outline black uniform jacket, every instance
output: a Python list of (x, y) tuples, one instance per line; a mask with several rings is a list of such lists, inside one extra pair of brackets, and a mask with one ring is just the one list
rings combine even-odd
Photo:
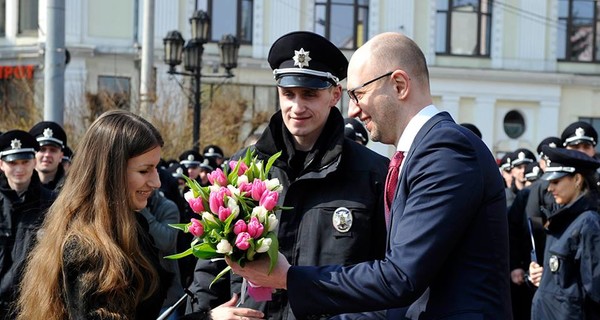
[[(281, 112), (274, 114), (268, 127), (254, 146), (259, 159), (266, 161), (273, 154), (283, 151), (271, 169), (270, 178), (278, 178), (283, 187), (283, 191), (279, 198), (279, 205), (294, 208), (277, 212), (279, 223), (278, 229), (279, 249), (293, 265), (317, 265), (340, 264), (347, 265), (384, 257), (386, 232), (383, 202), (384, 187), (389, 159), (380, 155), (361, 145), (344, 137), (344, 125), (342, 116), (337, 108), (332, 108), (324, 129), (311, 152), (301, 153), (295, 150), (290, 133), (284, 125)], [(231, 293), (222, 291), (218, 294), (214, 291), (229, 289), (229, 284), (217, 284), (208, 291), (208, 286), (216, 273), (226, 266), (199, 260), (195, 274), (195, 282), (191, 288), (199, 299), (192, 309), (197, 310), (207, 309), (209, 302), (212, 307), (230, 299)], [(296, 319), (290, 311), (286, 291), (277, 291), (270, 303), (258, 303), (248, 298), (243, 306), (262, 310), (268, 319)], [(351, 212), (351, 226), (346, 230), (341, 228), (337, 219), (345, 209)], [(233, 292), (240, 292), (238, 284), (234, 278)], [(242, 150), (231, 158), (240, 158), (247, 150)]]
[(532, 319), (578, 319), (583, 320), (600, 319), (600, 215), (597, 210), (596, 202), (588, 197), (582, 196), (572, 204), (562, 208), (550, 215), (546, 225), (547, 235), (543, 266), (543, 272), (541, 282), (534, 296), (532, 308)]
[(0, 319), (9, 319), (13, 317), (7, 315), (9, 305), (17, 298), (17, 286), (20, 281), (27, 254), (32, 248), (37, 238), (37, 234), (46, 212), (54, 198), (52, 193), (41, 186), (38, 176), (34, 173), (27, 191), (19, 197), (15, 191), (11, 189), (4, 174), (0, 174), (0, 276)]

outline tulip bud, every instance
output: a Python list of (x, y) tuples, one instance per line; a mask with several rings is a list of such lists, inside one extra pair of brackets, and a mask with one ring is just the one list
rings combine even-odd
[(237, 235), (242, 232), (246, 232), (247, 231), (247, 227), (246, 223), (242, 220), (240, 219), (234, 224), (233, 233)]
[(259, 253), (263, 253), (268, 251), (272, 243), (272, 239), (270, 238), (263, 238), (259, 240), (258, 239), (256, 252)]
[(237, 247), (241, 250), (247, 250), (250, 246), (250, 242), (248, 242), (252, 239), (249, 233), (245, 232), (241, 232), (241, 233), (237, 235), (235, 243), (236, 247)]
[(268, 231), (274, 231), (278, 224), (278, 220), (275, 214), (269, 214), (268, 219)]
[(257, 217), (252, 217), (250, 221), (247, 226), (248, 228), (248, 232), (252, 238), (257, 238), (261, 236), (264, 230), (264, 226), (258, 221)]
[(203, 225), (201, 224), (200, 220), (193, 218), (191, 220), (191, 224), (188, 229), (188, 230), (192, 235), (196, 237), (200, 237), (203, 235), (204, 231)]
[(227, 240), (223, 239), (217, 244), (217, 248), (216, 252), (222, 254), (224, 254), (228, 255), (232, 253), (233, 249), (233, 248), (229, 242)]

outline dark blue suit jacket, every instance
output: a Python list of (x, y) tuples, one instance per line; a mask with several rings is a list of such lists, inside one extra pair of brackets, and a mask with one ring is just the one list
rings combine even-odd
[[(405, 158), (398, 187), (391, 211), (392, 216), (385, 260), (371, 261), (351, 266), (291, 267), (287, 279), (289, 297), (293, 313), (300, 318), (315, 315), (327, 315), (388, 309), (387, 319), (401, 319), (406, 309), (390, 310), (412, 305), (411, 309), (424, 310), (419, 319), (511, 319), (508, 254), (508, 236), (504, 185), (495, 161), (486, 145), (470, 131), (456, 124), (447, 112), (442, 112), (433, 117), (421, 128)], [(427, 295), (421, 297), (428, 288)]]

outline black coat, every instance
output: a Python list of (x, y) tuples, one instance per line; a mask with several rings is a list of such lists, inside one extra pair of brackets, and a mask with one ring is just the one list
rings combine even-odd
[(98, 274), (102, 265), (96, 256), (81, 254), (80, 245), (75, 241), (68, 241), (63, 252), (63, 280), (65, 284), (63, 297), (70, 319), (104, 320), (129, 319), (155, 319), (160, 315), (160, 311), (173, 275), (167, 272), (160, 266), (157, 251), (153, 244), (152, 238), (148, 232), (148, 224), (145, 218), (139, 213), (135, 213), (138, 222), (142, 231), (138, 236), (143, 254), (150, 260), (158, 272), (160, 280), (158, 288), (151, 296), (135, 305), (131, 304), (136, 294), (131, 286), (131, 299), (126, 301), (118, 301), (116, 305), (108, 305), (107, 297), (110, 293), (98, 294), (96, 286), (85, 286), (91, 274)]
[(596, 209), (596, 202), (586, 196), (580, 198), (570, 205), (559, 209), (548, 217), (547, 236), (543, 265), (543, 272), (541, 282), (534, 296), (532, 307), (532, 319), (576, 319), (581, 320), (600, 319), (600, 215)]
[(19, 197), (15, 191), (11, 189), (4, 174), (0, 174), (0, 302), (0, 319), (12, 319), (13, 317), (7, 315), (9, 306), (17, 297), (17, 286), (21, 278), (26, 258), (36, 241), (38, 232), (48, 207), (50, 206), (54, 198), (53, 194), (48, 190), (42, 187), (37, 174), (33, 174), (27, 191)]
[[(308, 265), (312, 266), (334, 264), (350, 265), (363, 261), (378, 259), (384, 256), (386, 234), (383, 201), (384, 187), (387, 171), (388, 159), (353, 141), (344, 137), (344, 125), (342, 116), (337, 108), (332, 108), (326, 125), (312, 151), (303, 154), (295, 150), (290, 133), (284, 126), (281, 112), (276, 113), (271, 119), (268, 127), (254, 146), (259, 160), (265, 160), (279, 151), (283, 152), (271, 169), (270, 178), (278, 178), (283, 187), (278, 204), (293, 209), (277, 212), (279, 223), (278, 231), (279, 249), (292, 265)], [(232, 295), (228, 292), (215, 293), (214, 288), (208, 291), (208, 285), (214, 277), (216, 271), (222, 270), (223, 264), (199, 260), (195, 271), (195, 282), (190, 290), (197, 293), (198, 302), (191, 306), (193, 310), (207, 309), (209, 303), (213, 307), (228, 300)], [(256, 303), (249, 297), (242, 306), (262, 310), (268, 319), (295, 319), (289, 307), (286, 291), (277, 291), (270, 303)], [(335, 229), (333, 220), (337, 208), (347, 208), (352, 214), (353, 221), (349, 230), (344, 232)], [(231, 158), (235, 159), (243, 156), (247, 150), (242, 150)], [(233, 291), (239, 292), (239, 284), (234, 278)], [(220, 288), (229, 288), (227, 283)]]

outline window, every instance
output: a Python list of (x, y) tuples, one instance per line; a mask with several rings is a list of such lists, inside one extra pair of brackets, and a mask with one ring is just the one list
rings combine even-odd
[(38, 27), (38, 0), (19, 0), (19, 26), (18, 33), (21, 35), (25, 35), (29, 36), (33, 35), (37, 35)]
[(519, 138), (525, 131), (525, 122), (523, 117), (521, 113), (517, 111), (513, 110), (507, 113), (504, 118), (503, 124), (504, 126), (504, 130), (508, 137), (515, 139)]
[(476, 56), (490, 56), (492, 0), (437, 0), (436, 29), (436, 53), (441, 54)]
[(215, 42), (220, 41), (222, 36), (226, 34), (234, 34), (241, 43), (249, 44), (252, 42), (253, 6), (253, 0), (200, 0), (198, 3), (198, 10), (203, 10), (207, 12), (211, 19), (211, 24), (209, 32), (210, 41)]
[(328, 39), (338, 47), (342, 49), (355, 49), (359, 47), (367, 41), (368, 33), (368, 0), (317, 0), (315, 4), (315, 32), (323, 36)]
[(600, 62), (600, 0), (559, 0), (558, 26), (557, 37), (557, 56), (558, 60), (573, 61)]
[(111, 105), (117, 108), (128, 109), (130, 105), (130, 78), (124, 77), (103, 76), (99, 76), (98, 81), (98, 96), (103, 104), (107, 105)]

